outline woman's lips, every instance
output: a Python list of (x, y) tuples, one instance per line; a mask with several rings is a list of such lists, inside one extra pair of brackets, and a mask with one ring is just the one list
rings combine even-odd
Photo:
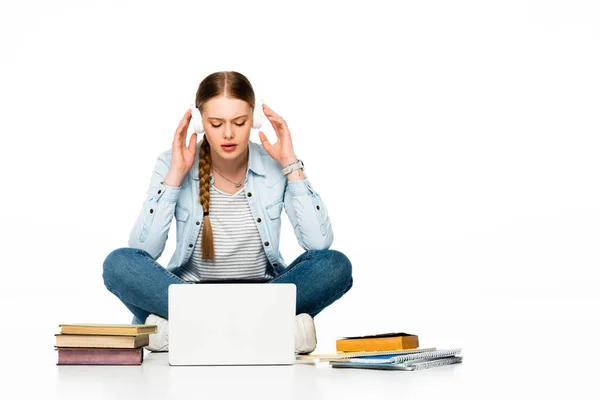
[(231, 151), (235, 150), (236, 146), (237, 145), (232, 145), (228, 146), (224, 145), (221, 145), (222, 149), (226, 151)]

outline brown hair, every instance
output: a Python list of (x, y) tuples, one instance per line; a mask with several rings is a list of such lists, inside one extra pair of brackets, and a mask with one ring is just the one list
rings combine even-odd
[[(227, 96), (225, 97), (243, 100), (247, 102), (253, 111), (255, 106), (255, 96), (253, 88), (249, 81), (243, 74), (233, 71), (220, 71), (211, 74), (204, 78), (200, 84), (196, 94), (195, 104), (202, 114), (204, 103), (214, 97)], [(200, 188), (199, 201), (205, 213), (209, 211), (210, 197), (210, 173), (212, 162), (210, 152), (210, 146), (205, 134), (200, 147), (199, 166), (199, 178)], [(202, 234), (202, 259), (215, 259), (213, 235), (209, 217), (208, 215), (204, 215)]]

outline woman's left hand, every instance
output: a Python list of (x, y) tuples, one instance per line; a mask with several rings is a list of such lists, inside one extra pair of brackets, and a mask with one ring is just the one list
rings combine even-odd
[(293, 150), (291, 135), (286, 122), (282, 117), (277, 114), (269, 107), (262, 103), (263, 111), (273, 127), (276, 133), (278, 140), (273, 144), (270, 143), (263, 132), (259, 130), (259, 135), (262, 145), (270, 156), (280, 164), (283, 168), (289, 164), (294, 162), (297, 160)]

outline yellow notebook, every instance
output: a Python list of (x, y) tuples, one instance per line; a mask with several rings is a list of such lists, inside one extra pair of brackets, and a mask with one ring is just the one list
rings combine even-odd
[(77, 324), (61, 324), (57, 325), (62, 328), (60, 333), (65, 334), (114, 335), (124, 335), (131, 336), (147, 334), (153, 334), (158, 332), (158, 326), (153, 324), (112, 324), (90, 323), (81, 323)]
[(372, 335), (359, 336), (340, 338), (336, 340), (336, 350), (339, 351), (349, 352), (354, 351), (375, 351), (401, 349), (414, 349), (419, 347), (418, 335), (401, 332), (393, 332), (391, 333), (387, 333)]

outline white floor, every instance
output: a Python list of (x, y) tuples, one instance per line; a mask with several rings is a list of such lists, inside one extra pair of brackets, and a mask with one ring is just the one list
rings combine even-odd
[[(1, 390), (4, 398), (111, 399), (154, 398), (158, 399), (209, 398), (312, 399), (389, 397), (418, 399), (463, 398), (566, 398), (597, 398), (600, 393), (596, 384), (600, 370), (597, 363), (597, 328), (572, 320), (568, 326), (549, 321), (497, 321), (460, 321), (460, 332), (467, 332), (456, 345), (463, 348), (464, 364), (413, 372), (333, 369), (325, 362), (300, 361), (290, 366), (199, 366), (193, 367), (169, 366), (167, 353), (146, 352), (142, 366), (57, 366), (51, 333), (58, 330), (47, 322), (39, 332), (13, 330), (14, 344), (7, 346), (4, 356)], [(334, 338), (322, 331), (316, 353), (334, 350)], [(570, 336), (570, 332), (577, 332), (576, 337)]]
[[(60, 331), (58, 324), (84, 322), (129, 323), (130, 315), (120, 301), (97, 282), (92, 281), (91, 287), (73, 286), (59, 290), (50, 284), (33, 288), (29, 282), (3, 281), (4, 289), (0, 291), (2, 362), (0, 366), (0, 398), (103, 399), (178, 399), (196, 396), (203, 398), (318, 399), (370, 399), (375, 397), (422, 399), (460, 398), (487, 399), (525, 398), (600, 399), (600, 390), (598, 386), (600, 351), (598, 344), (600, 333), (597, 309), (597, 295), (591, 279), (588, 287), (580, 286), (578, 290), (523, 289), (475, 291), (473, 285), (446, 298), (443, 292), (437, 293), (435, 301), (426, 301), (432, 296), (425, 296), (418, 302), (407, 300), (399, 293), (394, 296), (369, 290), (359, 278), (355, 291), (315, 317), (318, 343), (315, 353), (335, 352), (335, 338), (346, 335), (405, 331), (418, 334), (421, 347), (462, 347), (464, 359), (462, 364), (412, 372), (334, 369), (326, 362), (315, 363), (303, 361), (290, 366), (169, 366), (167, 353), (146, 353), (142, 366), (57, 366), (54, 335)], [(369, 303), (371, 312), (366, 311), (365, 301)]]

